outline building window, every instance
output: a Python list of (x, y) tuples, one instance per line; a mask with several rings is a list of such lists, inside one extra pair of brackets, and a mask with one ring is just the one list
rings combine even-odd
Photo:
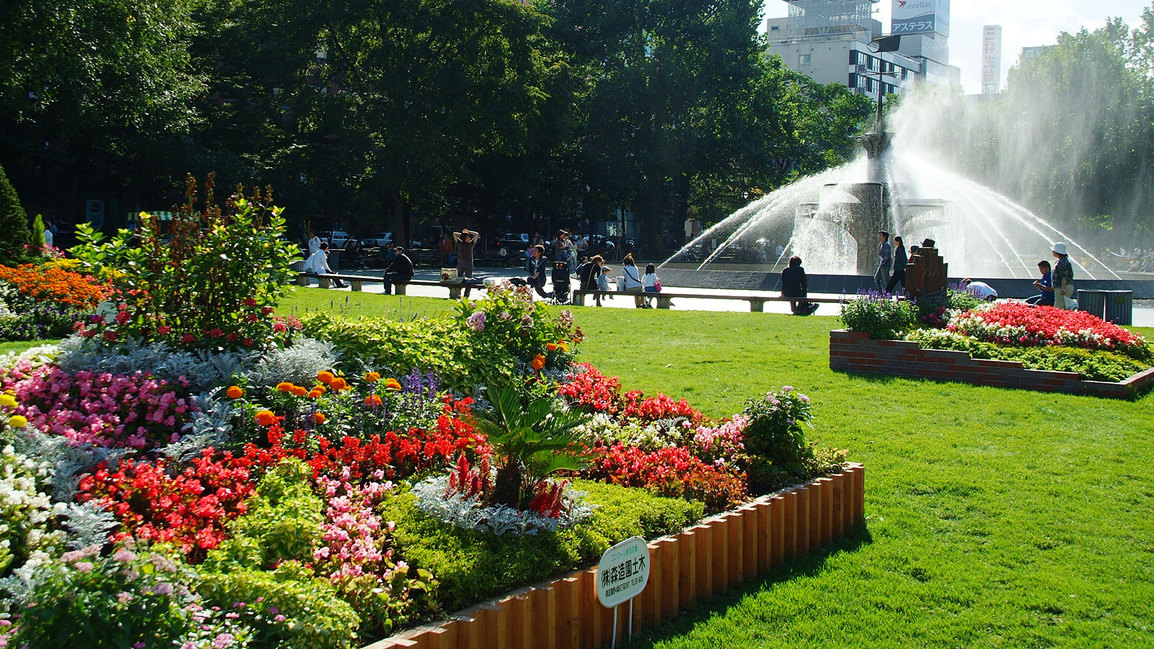
[(799, 54), (799, 64), (802, 65), (811, 64), (811, 54)]
[(849, 88), (854, 89), (857, 87), (857, 76), (855, 73), (851, 73), (847, 76), (849, 77), (848, 86)]
[(856, 65), (858, 61), (858, 50), (851, 50), (849, 53), (849, 65)]

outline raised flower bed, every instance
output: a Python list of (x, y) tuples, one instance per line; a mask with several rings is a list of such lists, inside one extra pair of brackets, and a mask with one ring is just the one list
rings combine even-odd
[(1154, 386), (1154, 354), (1144, 337), (1087, 313), (1013, 303), (986, 304), (963, 309), (935, 304), (931, 310), (917, 304), (904, 304), (865, 295), (842, 309), (848, 329), (830, 332), (830, 366), (833, 370), (893, 375), (983, 385), (1130, 399)]
[[(753, 579), (790, 559), (838, 541), (864, 519), (864, 466), (848, 463), (844, 471), (756, 499), (734, 509), (709, 518), (677, 534), (648, 542), (651, 571), (647, 586), (632, 604), (632, 629), (637, 632), (679, 615), (681, 611), (739, 584), (742, 580)], [(369, 645), (364, 649), (496, 649), (501, 647), (595, 649), (613, 641), (614, 611), (599, 604), (594, 586), (598, 567), (592, 567), (488, 601), (451, 615), (447, 621), (419, 627)], [(618, 606), (617, 641), (623, 641), (631, 607), (626, 603)]]

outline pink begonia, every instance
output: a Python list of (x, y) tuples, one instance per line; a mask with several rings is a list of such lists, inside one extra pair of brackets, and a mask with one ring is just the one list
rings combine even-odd
[(32, 425), (45, 432), (64, 436), (75, 445), (90, 444), (117, 448), (126, 447), (144, 449), (160, 443), (179, 441), (179, 429), (193, 406), (175, 391), (188, 385), (183, 378), (173, 385), (140, 373), (125, 375), (86, 371), (71, 374), (54, 366), (26, 367), (19, 363), (0, 376), (0, 389), (11, 390), (20, 403), (15, 413), (25, 416)]

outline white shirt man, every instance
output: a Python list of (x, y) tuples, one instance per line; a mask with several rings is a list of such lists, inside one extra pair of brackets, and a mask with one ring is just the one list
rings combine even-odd
[[(309, 257), (305, 262), (304, 271), (307, 273), (313, 273), (318, 275), (327, 274), (334, 274), (328, 263), (328, 243), (322, 242), (318, 250)], [(338, 279), (334, 279), (332, 284), (338, 288), (343, 288), (344, 284)]]
[(321, 247), (322, 241), (318, 236), (314, 234), (308, 241), (309, 257), (311, 259)]

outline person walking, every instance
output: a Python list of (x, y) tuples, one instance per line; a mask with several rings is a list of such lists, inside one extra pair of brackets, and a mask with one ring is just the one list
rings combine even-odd
[(631, 253), (625, 256), (622, 262), (623, 266), (623, 290), (628, 293), (634, 293), (635, 308), (648, 308), (648, 302), (643, 296), (644, 285), (641, 280), (641, 277), (633, 257)]
[(903, 292), (905, 288), (905, 269), (908, 263), (907, 253), (901, 236), (895, 236), (894, 240), (896, 247), (893, 252), (894, 262), (893, 269), (893, 273), (886, 286), (885, 292), (892, 294), (899, 283), (902, 287)]
[(1055, 242), (1052, 247), (1052, 253), (1057, 260), (1052, 272), (1052, 279), (1056, 308), (1072, 310), (1077, 308), (1077, 302), (1073, 298), (1075, 291), (1073, 282), (1074, 278), (1072, 265), (1068, 257), (1066, 245), (1064, 242)]
[(384, 281), (384, 294), (388, 295), (392, 293), (393, 284), (406, 284), (410, 282), (414, 275), (414, 265), (411, 259), (407, 255), (404, 248), (399, 246), (394, 249), (395, 257), (384, 273), (383, 277)]
[[(330, 274), (334, 274), (327, 261), (329, 244), (326, 242), (322, 242), (317, 251), (306, 262), (304, 268), (305, 272), (321, 275)], [(335, 288), (344, 288), (345, 284), (341, 280), (334, 278), (332, 281)], [(319, 277), (317, 282), (320, 283)]]
[(892, 265), (892, 253), (891, 246), (889, 242), (889, 233), (883, 230), (879, 232), (878, 237), (880, 242), (878, 255), (879, 257), (879, 264), (874, 276), (875, 286), (879, 292), (885, 292), (887, 286), (890, 278), (890, 273)]

